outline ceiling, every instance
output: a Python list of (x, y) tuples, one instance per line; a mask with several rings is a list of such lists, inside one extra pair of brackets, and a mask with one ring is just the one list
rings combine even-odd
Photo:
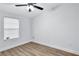
[(26, 6), (20, 7), (15, 7), (15, 4), (17, 3), (0, 3), (0, 10), (1, 12), (5, 12), (18, 15), (20, 16), (29, 17), (34, 17), (38, 16), (42, 13), (46, 12), (47, 11), (48, 12), (57, 5), (59, 4), (57, 3), (37, 3), (36, 5), (43, 7), (45, 9), (42, 11), (40, 10), (35, 8), (34, 11), (30, 12), (27, 11)]

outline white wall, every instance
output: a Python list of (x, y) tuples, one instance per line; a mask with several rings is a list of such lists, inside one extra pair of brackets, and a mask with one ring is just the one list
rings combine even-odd
[[(30, 18), (24, 18), (19, 16), (19, 15), (7, 13), (5, 12), (0, 12), (0, 51), (8, 49), (19, 45), (22, 44), (29, 42), (31, 39), (31, 20), (28, 19)], [(3, 37), (4, 39), (3, 35), (4, 37), (3, 31), (4, 33), (4, 29), (3, 26), (4, 28), (3, 21), (3, 17), (6, 16), (11, 17), (19, 19), (20, 23), (20, 37), (16, 39), (8, 40), (4, 41), (4, 40)]]
[[(29, 41), (35, 41), (47, 44), (47, 45), (51, 45), (52, 47), (55, 46), (69, 49), (77, 51), (79, 51), (79, 4), (63, 4), (55, 11), (56, 10), (52, 11), (46, 12), (42, 14), (36, 18), (34, 19), (25, 18), (18, 16), (20, 15), (11, 14), (7, 12), (8, 13), (4, 12), (0, 12), (0, 51), (5, 50), (9, 48), (15, 47), (15, 46), (29, 42)], [(4, 41), (3, 38), (4, 38), (3, 35), (4, 37), (3, 31), (4, 33), (3, 29), (4, 31), (3, 24), (3, 17), (6, 16), (16, 18), (20, 20), (20, 38), (11, 40)], [(31, 40), (32, 36), (31, 38), (32, 35), (34, 39), (32, 40)], [(33, 20), (33, 24), (32, 22)]]
[(33, 23), (32, 29), (33, 27), (33, 31), (34, 41), (35, 41), (47, 44), (48, 45), (60, 47), (72, 50), (79, 51), (79, 4), (62, 4), (58, 9), (53, 11), (47, 12), (34, 19), (32, 25)]

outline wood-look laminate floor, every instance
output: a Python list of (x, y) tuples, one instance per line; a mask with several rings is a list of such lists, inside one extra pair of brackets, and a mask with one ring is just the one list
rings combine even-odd
[(32, 42), (28, 42), (30, 43), (27, 43), (23, 45), (10, 49), (2, 52), (0, 52), (0, 56), (76, 56), (76, 55), (71, 53), (60, 50), (53, 48), (48, 47), (37, 43)]

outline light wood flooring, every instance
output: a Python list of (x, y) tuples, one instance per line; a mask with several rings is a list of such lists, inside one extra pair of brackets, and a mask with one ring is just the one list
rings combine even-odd
[(77, 55), (67, 52), (53, 48), (46, 46), (36, 43), (32, 42), (28, 42), (30, 43), (27, 43), (23, 45), (10, 49), (2, 52), (0, 52), (0, 56), (77, 56)]

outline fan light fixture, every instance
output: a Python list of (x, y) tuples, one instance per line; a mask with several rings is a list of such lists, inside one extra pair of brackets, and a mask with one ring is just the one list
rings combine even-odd
[(41, 10), (43, 10), (43, 8), (39, 6), (35, 5), (37, 3), (28, 3), (26, 4), (19, 4), (14, 6), (18, 7), (27, 6), (27, 10), (30, 12), (34, 10), (34, 8)]
[(31, 6), (27, 6), (26, 8), (29, 12), (34, 11), (34, 7), (30, 5)]

